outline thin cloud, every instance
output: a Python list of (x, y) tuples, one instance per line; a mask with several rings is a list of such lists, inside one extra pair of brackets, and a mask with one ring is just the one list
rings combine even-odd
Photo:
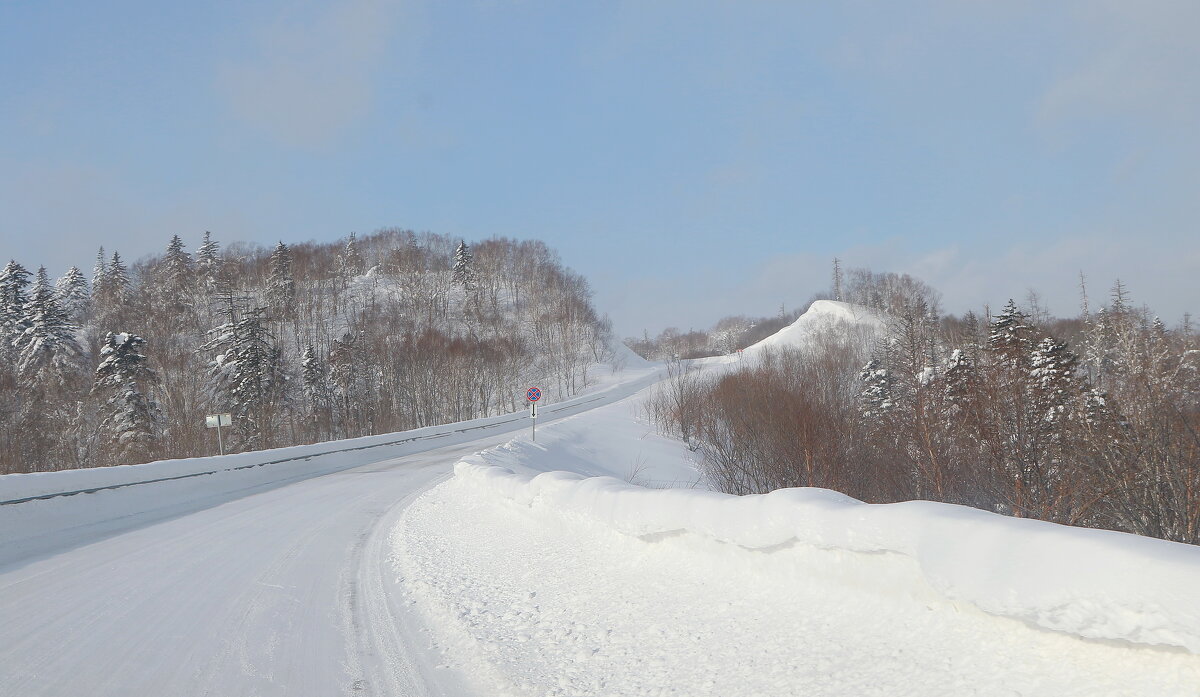
[(1100, 114), (1136, 115), (1176, 121), (1193, 119), (1200, 102), (1200, 84), (1193, 78), (1200, 63), (1200, 45), (1195, 40), (1195, 28), (1200, 25), (1200, 5), (1190, 1), (1158, 0), (1149, 2), (1086, 2), (1076, 8), (1082, 47), (1074, 61), (1046, 90), (1039, 108), (1039, 117), (1048, 122)]
[(244, 58), (221, 66), (215, 83), (233, 115), (286, 145), (311, 148), (329, 144), (370, 113), (374, 97), (375, 77), (383, 62), (399, 16), (400, 3), (394, 0), (343, 0), (317, 16), (281, 18), (258, 33), (256, 50)]

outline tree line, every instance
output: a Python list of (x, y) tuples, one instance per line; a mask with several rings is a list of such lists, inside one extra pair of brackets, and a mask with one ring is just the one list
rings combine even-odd
[(963, 504), (1011, 515), (1121, 531), (1200, 544), (1200, 342), (1187, 319), (1170, 329), (1147, 309), (1132, 306), (1127, 289), (1118, 281), (1103, 308), (1089, 312), (1085, 289), (1082, 314), (1070, 319), (1052, 319), (1032, 294), (1023, 306), (1011, 300), (997, 313), (941, 316), (936, 292), (921, 283), (894, 283), (899, 277), (866, 273), (841, 281), (826, 296), (853, 298), (884, 313), (887, 328), (873, 337), (844, 326), (832, 328), (806, 349), (769, 352), (761, 362), (704, 379), (680, 363), (649, 405), (651, 417), (701, 453), (710, 480), (731, 493), (759, 493), (786, 486), (825, 486), (873, 503), (923, 499)]
[(592, 308), (587, 280), (566, 268), (545, 243), (494, 238), (471, 245), (440, 235), (388, 228), (360, 238), (354, 234), (336, 243), (277, 244), (271, 250), (236, 242), (224, 247), (207, 232), (194, 254), (174, 235), (163, 252), (129, 265), (117, 252), (99, 251), (90, 279), (75, 266), (53, 282), (43, 266), (33, 273), (13, 259), (0, 272), (0, 473), (101, 466), (216, 453), (215, 436), (205, 428), (204, 415), (228, 412), (234, 416), (227, 443), (236, 452), (401, 430), (517, 410), (524, 385), (538, 383), (551, 399), (570, 396), (588, 384), (587, 366), (606, 357), (609, 323)]

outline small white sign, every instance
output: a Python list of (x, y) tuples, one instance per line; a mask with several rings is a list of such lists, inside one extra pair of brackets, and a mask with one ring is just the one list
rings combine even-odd
[(210, 415), (206, 416), (206, 426), (209, 428), (214, 428), (230, 426), (232, 422), (231, 414), (226, 413), (224, 414)]

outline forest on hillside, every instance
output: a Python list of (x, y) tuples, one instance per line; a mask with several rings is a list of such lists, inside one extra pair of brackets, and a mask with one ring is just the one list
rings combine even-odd
[(1051, 318), (1034, 293), (1022, 305), (1011, 299), (997, 312), (942, 315), (938, 291), (910, 276), (835, 268), (833, 288), (817, 297), (863, 305), (883, 318), (883, 330), (835, 324), (806, 349), (768, 350), (763, 359), (705, 379), (683, 361), (672, 362), (672, 377), (649, 402), (648, 412), (663, 430), (681, 438), (701, 454), (709, 481), (731, 494), (761, 493), (783, 487), (810, 486), (830, 488), (875, 504), (920, 499), (962, 504), (1002, 513), (1075, 525), (1111, 529), (1195, 544), (1200, 542), (1200, 340), (1188, 318), (1170, 328), (1147, 308), (1135, 306), (1126, 287), (1117, 280), (1102, 307), (1092, 309), (1082, 277), (1080, 315), (1070, 318)]
[(517, 410), (525, 385), (538, 383), (551, 399), (569, 396), (587, 385), (587, 367), (608, 353), (609, 324), (592, 308), (587, 280), (566, 268), (543, 242), (492, 238), (473, 245), (436, 234), (387, 229), (360, 238), (353, 234), (338, 243), (278, 243), (272, 250), (234, 242), (223, 247), (207, 232), (193, 254), (176, 234), (162, 253), (128, 265), (118, 252), (99, 251), (90, 278), (75, 267), (53, 281), (44, 267), (32, 272), (13, 259), (0, 272), (0, 473), (43, 471), (217, 454), (217, 437), (205, 427), (205, 415), (230, 412), (234, 422), (226, 436), (226, 451), (252, 450), (396, 431)]

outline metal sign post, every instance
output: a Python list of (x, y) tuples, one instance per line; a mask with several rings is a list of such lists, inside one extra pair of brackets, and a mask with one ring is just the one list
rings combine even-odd
[(536, 387), (531, 387), (527, 392), (527, 400), (530, 405), (531, 425), (531, 434), (533, 442), (536, 442), (536, 430), (537, 408), (537, 403), (541, 396), (541, 390)]
[(231, 425), (232, 421), (231, 414), (225, 412), (224, 414), (210, 415), (206, 415), (206, 426), (209, 428), (216, 428), (218, 437), (219, 449), (220, 454), (224, 456), (223, 443), (223, 439), (221, 431), (221, 427)]

